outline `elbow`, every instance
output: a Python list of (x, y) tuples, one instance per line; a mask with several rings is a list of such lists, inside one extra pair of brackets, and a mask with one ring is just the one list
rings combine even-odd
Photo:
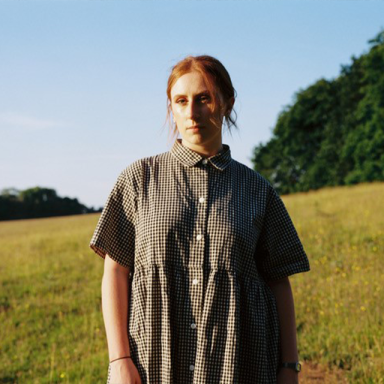
[(275, 280), (267, 280), (266, 283), (271, 289), (282, 286), (290, 286), (289, 278), (287, 277), (284, 278)]

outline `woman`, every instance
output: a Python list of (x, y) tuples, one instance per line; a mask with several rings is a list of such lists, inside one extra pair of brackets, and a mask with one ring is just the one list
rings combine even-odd
[(102, 304), (110, 358), (107, 382), (128, 384), (247, 383), (297, 383), (299, 370), (293, 297), (288, 275), (310, 270), (308, 260), (295, 229), (282, 201), (269, 183), (256, 172), (233, 159), (228, 145), (222, 143), (222, 125), (236, 125), (232, 116), (235, 94), (229, 74), (218, 60), (209, 56), (189, 56), (174, 66), (168, 81), (168, 112), (174, 122), (174, 128), (180, 135), (168, 152), (135, 161), (121, 173), (107, 201), (90, 244), (91, 248), (106, 260), (102, 285)]

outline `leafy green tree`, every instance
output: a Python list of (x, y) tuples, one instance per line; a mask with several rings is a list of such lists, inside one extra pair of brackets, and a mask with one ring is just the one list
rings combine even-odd
[(292, 104), (285, 107), (279, 115), (271, 140), (265, 144), (260, 144), (254, 148), (253, 159), (254, 169), (266, 176), (281, 194), (320, 188), (324, 186), (331, 186), (384, 179), (384, 30), (373, 39), (368, 42), (372, 45), (369, 52), (358, 58), (352, 57), (351, 65), (343, 65), (339, 76), (332, 80), (321, 79), (307, 88), (296, 93)]

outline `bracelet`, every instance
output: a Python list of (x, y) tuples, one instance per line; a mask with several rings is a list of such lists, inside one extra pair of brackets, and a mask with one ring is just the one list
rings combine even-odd
[(131, 356), (126, 356), (122, 357), (115, 359), (111, 361), (110, 360), (110, 364), (115, 361), (122, 359), (131, 358)]

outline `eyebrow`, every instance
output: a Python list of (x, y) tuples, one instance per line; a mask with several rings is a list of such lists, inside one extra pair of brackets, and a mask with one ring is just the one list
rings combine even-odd
[[(210, 93), (208, 92), (210, 91), (204, 91), (196, 95), (196, 97), (204, 96), (208, 96), (211, 97)], [(174, 96), (173, 99), (174, 100), (178, 98), (179, 97), (186, 97), (186, 96), (182, 94), (178, 94)]]

